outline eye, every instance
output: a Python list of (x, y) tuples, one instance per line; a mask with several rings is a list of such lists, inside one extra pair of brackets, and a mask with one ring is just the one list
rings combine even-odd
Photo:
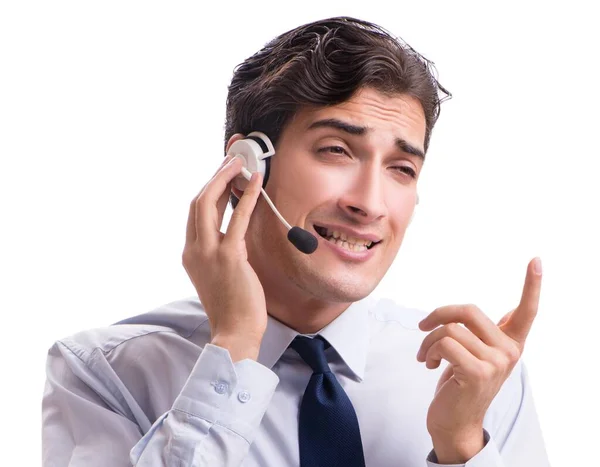
[(408, 175), (412, 178), (416, 178), (416, 171), (411, 168), (407, 166), (394, 166), (393, 169), (407, 174)]
[(318, 149), (319, 154), (320, 153), (329, 152), (333, 154), (343, 155), (344, 154), (348, 154), (346, 150), (343, 147), (339, 146), (328, 146), (330, 147), (325, 147)]

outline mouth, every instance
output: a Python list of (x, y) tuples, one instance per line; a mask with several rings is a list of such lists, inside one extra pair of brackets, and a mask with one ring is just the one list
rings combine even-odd
[(326, 240), (351, 251), (357, 252), (370, 250), (383, 241), (381, 240), (377, 241), (350, 235), (342, 231), (332, 229), (314, 224), (313, 227), (318, 234)]

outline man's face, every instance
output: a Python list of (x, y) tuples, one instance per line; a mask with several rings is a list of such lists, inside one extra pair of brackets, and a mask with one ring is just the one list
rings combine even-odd
[(389, 97), (367, 87), (345, 103), (325, 108), (302, 109), (286, 126), (279, 139), (271, 165), (266, 191), (283, 216), (292, 226), (297, 225), (314, 234), (320, 240), (317, 250), (311, 255), (302, 254), (288, 241), (286, 230), (261, 196), (253, 213), (246, 238), (250, 263), (257, 272), (266, 290), (286, 290), (291, 286), (300, 288), (310, 298), (336, 302), (352, 302), (367, 296), (378, 284), (392, 263), (399, 249), (416, 202), (417, 182), (424, 160), (411, 152), (411, 147), (422, 153), (425, 134), (425, 120), (422, 108), (417, 99), (404, 95)]

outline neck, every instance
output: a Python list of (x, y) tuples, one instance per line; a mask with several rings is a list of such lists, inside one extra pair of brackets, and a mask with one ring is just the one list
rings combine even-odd
[(334, 320), (349, 307), (352, 303), (331, 302), (309, 295), (303, 290), (294, 284), (289, 283), (285, 286), (269, 287), (264, 288), (268, 314), (282, 323), (302, 334), (310, 334), (318, 332)]

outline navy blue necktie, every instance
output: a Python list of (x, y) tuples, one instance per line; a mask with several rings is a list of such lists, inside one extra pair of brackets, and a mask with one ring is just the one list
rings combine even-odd
[(329, 367), (324, 352), (331, 345), (318, 335), (314, 339), (304, 336), (297, 336), (290, 345), (312, 369), (313, 373), (302, 398), (299, 417), (299, 442), (301, 467), (364, 467), (365, 463), (358, 420), (351, 402)]

